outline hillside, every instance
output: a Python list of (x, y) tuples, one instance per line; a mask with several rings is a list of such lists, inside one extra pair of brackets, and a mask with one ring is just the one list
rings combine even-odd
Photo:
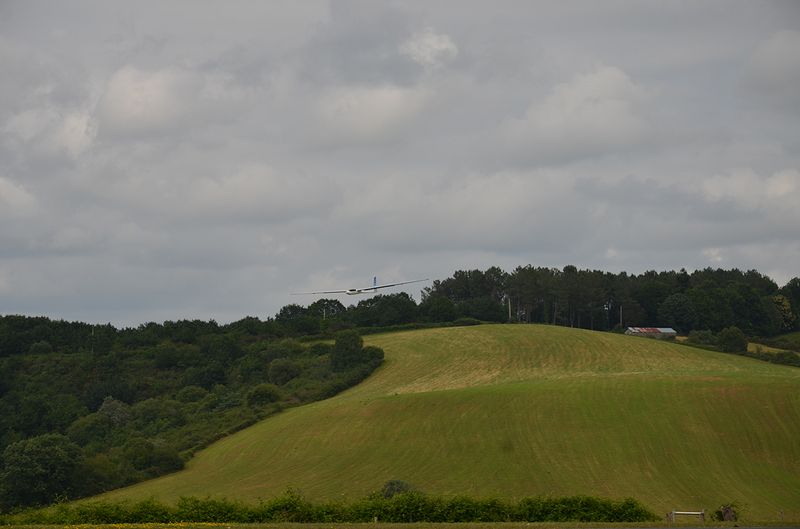
[(640, 338), (541, 325), (500, 325), (428, 330), (373, 336), (365, 340), (386, 350), (386, 363), (362, 384), (331, 399), (289, 410), (225, 439), (197, 454), (184, 471), (104, 495), (110, 499), (157, 497), (168, 501), (183, 495), (218, 496), (248, 500), (278, 495), (291, 485), (313, 499), (354, 498), (376, 490), (388, 479), (403, 479), (430, 493), (510, 496), (584, 494), (614, 497), (634, 496), (654, 510), (710, 508), (734, 499), (746, 505), (749, 516), (771, 520), (778, 510), (795, 511), (800, 501), (800, 369)]

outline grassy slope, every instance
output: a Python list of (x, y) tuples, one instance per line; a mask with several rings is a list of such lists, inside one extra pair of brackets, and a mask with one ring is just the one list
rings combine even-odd
[(497, 326), (429, 330), (372, 336), (366, 342), (385, 347), (387, 363), (364, 383), (334, 398), (287, 411), (221, 441), (198, 454), (185, 471), (105, 495), (112, 498), (176, 498), (182, 495), (217, 495), (247, 500), (277, 495), (292, 485), (312, 499), (357, 498), (379, 488), (388, 479), (404, 479), (431, 493), (515, 497), (544, 494), (588, 494), (615, 497), (634, 496), (655, 510), (710, 508), (733, 499), (745, 503), (751, 516), (770, 520), (778, 509), (794, 511), (800, 503), (800, 369), (787, 367), (640, 338), (537, 325)]

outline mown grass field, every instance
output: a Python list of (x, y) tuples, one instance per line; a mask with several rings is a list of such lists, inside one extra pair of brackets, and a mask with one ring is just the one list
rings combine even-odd
[(376, 490), (388, 479), (403, 479), (432, 494), (514, 498), (539, 495), (588, 495), (637, 498), (659, 515), (673, 509), (711, 509), (731, 500), (744, 504), (747, 519), (774, 520), (781, 509), (790, 515), (800, 509), (800, 369), (641, 338), (540, 325), (491, 325), (437, 329), (370, 336), (365, 342), (385, 348), (386, 364), (362, 384), (331, 399), (286, 411), (225, 439), (198, 453), (182, 472), (106, 494), (103, 499), (138, 499), (153, 497), (169, 502), (183, 495), (220, 496), (246, 501), (275, 496), (292, 486), (314, 500), (356, 499)]

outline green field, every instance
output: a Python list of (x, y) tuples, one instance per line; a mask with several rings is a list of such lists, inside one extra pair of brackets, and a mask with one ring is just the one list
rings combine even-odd
[(403, 479), (432, 494), (506, 497), (585, 494), (618, 498), (633, 496), (658, 514), (674, 509), (711, 509), (731, 500), (745, 505), (748, 519), (773, 520), (780, 509), (795, 515), (800, 507), (800, 369), (641, 338), (541, 325), (488, 325), (427, 330), (370, 336), (365, 342), (385, 348), (387, 362), (365, 382), (331, 399), (289, 410), (224, 439), (196, 455), (184, 471), (103, 495), (107, 499), (139, 499), (153, 496), (168, 501), (183, 495), (228, 497), (248, 501), (275, 496), (292, 486), (313, 500), (363, 497), (390, 479)]

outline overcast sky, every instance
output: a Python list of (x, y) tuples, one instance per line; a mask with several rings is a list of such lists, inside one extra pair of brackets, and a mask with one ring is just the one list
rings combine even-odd
[[(0, 314), (25, 314), (121, 325), (192, 318), (229, 322), (249, 315), (270, 317), (288, 302), (311, 303), (315, 298), (291, 296), (294, 291), (348, 287), (419, 278), (444, 279), (458, 269), (568, 265), (638, 273), (649, 269), (756, 268), (782, 284), (800, 273), (800, 2), (680, 1), (636, 2), (425, 1), (115, 2), (0, 1)], [(408, 289), (419, 301), (420, 283)]]

